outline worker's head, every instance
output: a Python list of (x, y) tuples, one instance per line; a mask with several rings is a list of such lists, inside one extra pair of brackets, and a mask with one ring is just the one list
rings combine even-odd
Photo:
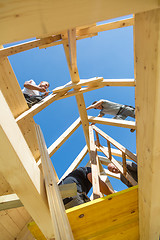
[(42, 87), (44, 87), (46, 89), (50, 86), (48, 82), (47, 81), (43, 81), (41, 82), (40, 82), (39, 86)]
[[(101, 111), (102, 107), (100, 104), (100, 106), (93, 108), (96, 109), (100, 109)], [(99, 101), (94, 101), (92, 104), (92, 105), (97, 103)]]
[(113, 165), (115, 164), (109, 163), (108, 166), (108, 170), (113, 173), (120, 173), (119, 169), (115, 166)]

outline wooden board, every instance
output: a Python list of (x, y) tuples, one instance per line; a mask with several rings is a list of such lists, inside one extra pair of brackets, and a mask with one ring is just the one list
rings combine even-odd
[(69, 29), (80, 26), (92, 24), (96, 22), (140, 12), (146, 11), (154, 8), (158, 8), (159, 4), (159, 0), (133, 0), (121, 0), (117, 1), (105, 0), (90, 0), (86, 1), (62, 0), (48, 1), (46, 5), (46, 0), (42, 0), (38, 5), (37, 1), (30, 0), (26, 1), (16, 0), (18, 1), (9, 0), (3, 2), (0, 7), (0, 26), (1, 32), (0, 39), (0, 43), (4, 44), (4, 43), (27, 39), (40, 36), (43, 37), (49, 34), (50, 36), (56, 33)]
[(137, 129), (137, 154), (139, 161), (138, 169), (139, 193), (139, 206), (140, 228), (140, 240), (146, 240), (159, 239), (160, 233), (160, 193), (159, 189), (160, 177), (160, 144), (159, 140), (160, 132), (160, 63), (160, 10), (157, 10), (135, 15), (135, 42), (136, 76), (136, 107)]

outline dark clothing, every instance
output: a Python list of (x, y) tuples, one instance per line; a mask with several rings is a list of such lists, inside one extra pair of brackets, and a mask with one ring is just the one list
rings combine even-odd
[(66, 209), (67, 209), (74, 206), (79, 205), (83, 203), (88, 202), (89, 200), (87, 196), (87, 194), (91, 188), (92, 187), (92, 183), (88, 180), (87, 175), (89, 173), (91, 173), (91, 168), (89, 167), (80, 167), (72, 172), (59, 183), (59, 185), (63, 184), (76, 183), (77, 189), (77, 196), (75, 197), (70, 197), (63, 199), (63, 203), (64, 203)]
[(27, 94), (23, 93), (24, 96), (29, 107), (30, 108), (31, 107), (42, 100), (43, 99), (46, 97), (43, 95), (40, 96), (39, 94), (39, 96), (35, 95), (31, 96)]
[[(136, 182), (138, 182), (137, 169), (137, 164), (134, 164), (136, 163), (130, 161), (126, 161), (127, 170), (128, 172), (133, 178)], [(123, 183), (129, 187), (132, 187), (132, 184), (121, 174), (120, 173), (120, 178)]]
[(81, 167), (77, 169), (72, 172), (59, 183), (59, 185), (63, 184), (76, 183), (77, 187), (77, 191), (80, 193), (85, 192), (87, 195), (92, 186), (91, 182), (88, 180), (87, 175), (89, 173), (91, 173), (91, 168), (89, 167)]

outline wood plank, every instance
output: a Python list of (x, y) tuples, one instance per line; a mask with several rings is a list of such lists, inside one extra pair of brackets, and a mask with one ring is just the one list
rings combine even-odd
[(114, 126), (128, 128), (132, 129), (136, 129), (136, 125), (134, 121), (121, 120), (108, 118), (96, 117), (92, 116), (88, 116), (88, 118), (89, 122), (94, 123), (109, 125)]
[[(99, 160), (100, 160), (103, 165), (108, 166), (108, 165), (110, 162), (109, 158), (102, 156), (98, 155)], [(103, 149), (105, 149), (105, 151), (107, 154), (108, 155), (109, 154), (106, 147), (103, 146)], [(117, 161), (121, 166), (122, 164), (122, 162), (118, 161)], [(98, 148), (97, 149), (98, 151)]]
[(77, 34), (78, 35), (92, 34), (105, 31), (110, 30), (111, 30), (124, 27), (132, 26), (134, 23), (134, 18), (127, 18), (129, 19), (125, 19), (111, 22), (107, 23), (94, 26), (92, 26), (88, 28), (80, 29)]
[(111, 172), (107, 169), (104, 168), (104, 171), (106, 175), (120, 180), (120, 173), (116, 174)]
[(62, 145), (73, 133), (81, 124), (81, 121), (79, 117), (63, 134), (48, 148), (48, 151), (50, 158)]
[[(125, 190), (120, 192), (115, 193), (111, 195), (77, 206), (66, 211), (71, 225), (75, 240), (86, 239), (97, 240), (101, 239), (112, 240), (118, 239), (119, 240), (139, 240), (139, 230), (138, 223), (139, 225), (138, 212), (138, 195), (137, 186)], [(32, 222), (32, 229), (35, 229), (37, 234), (41, 235), (41, 231), (38, 228), (34, 222)]]
[(0, 93), (1, 113), (3, 117), (0, 118), (1, 127), (0, 128), (0, 141), (1, 143), (0, 148), (1, 156), (0, 160), (1, 164), (1, 172), (13, 189), (18, 195), (21, 201), (27, 210), (35, 220), (41, 229), (48, 238), (53, 238), (54, 234), (52, 229), (50, 215), (47, 202), (46, 195), (43, 183), (43, 178), (41, 172), (38, 167), (28, 146), (18, 126), (15, 121), (11, 112), (1, 92)]
[(124, 153), (130, 157), (133, 161), (137, 162), (137, 157), (131, 152), (123, 146), (109, 136), (105, 133), (95, 126), (93, 126), (93, 129), (96, 131), (107, 140), (110, 141), (111, 145), (112, 144)]
[(92, 178), (93, 194), (93, 199), (95, 199), (103, 196), (101, 192), (100, 191), (100, 186), (99, 182), (100, 172), (99, 161), (96, 148), (94, 139), (94, 135), (92, 126), (89, 126), (89, 130), (90, 144), (90, 152), (89, 152), (91, 164), (92, 174)]
[(0, 174), (0, 196), (14, 193), (14, 192), (9, 184), (1, 173)]
[[(122, 152), (118, 149), (111, 148), (111, 151), (112, 155), (120, 157), (122, 157)], [(127, 156), (126, 157), (126, 158), (127, 159), (132, 159)], [(99, 147), (98, 149), (97, 147), (97, 151), (100, 151)], [(106, 151), (108, 151), (108, 149), (106, 146)], [(133, 153), (135, 156), (137, 155)], [(105, 148), (104, 145), (103, 147)]]
[(76, 169), (81, 162), (87, 154), (88, 153), (88, 149), (87, 146), (85, 146), (76, 158), (69, 167), (60, 179), (59, 182), (63, 181), (61, 180), (63, 179), (71, 172)]
[(139, 207), (140, 229), (140, 240), (159, 239), (160, 231), (160, 193), (157, 188), (160, 181), (160, 162), (159, 160), (160, 154), (159, 150), (160, 146), (159, 142), (160, 124), (159, 126), (160, 118), (160, 54), (160, 9), (153, 11), (151, 11), (135, 15), (135, 38), (136, 72), (137, 83), (136, 90), (136, 107), (137, 129), (137, 153), (139, 160), (138, 172), (139, 182)]
[(70, 222), (75, 239), (97, 239), (95, 240), (102, 239), (107, 239), (105, 240), (112, 239), (125, 239), (123, 240), (131, 239), (138, 240), (138, 196), (137, 187), (135, 187), (119, 192), (118, 192), (103, 198), (94, 200), (94, 201), (67, 210), (67, 214)]
[(0, 230), (1, 236), (1, 240), (13, 240), (13, 236), (9, 233), (5, 227), (0, 223)]
[(48, 153), (44, 138), (40, 128), (37, 124), (36, 129), (39, 146), (40, 151), (41, 155), (42, 166), (46, 189), (49, 206), (51, 217), (51, 219), (55, 235), (56, 240), (62, 240), (60, 239), (67, 240), (69, 239), (74, 240), (73, 236), (69, 223), (65, 210), (63, 202), (57, 184), (55, 175), (52, 167), (52, 163)]
[[(78, 70), (76, 65), (75, 67), (76, 61), (76, 39), (75, 30), (73, 31), (69, 30), (69, 37), (70, 41), (66, 44), (63, 45), (64, 47), (66, 57), (70, 74), (72, 82), (75, 83), (79, 82), (80, 80)], [(80, 94), (76, 96), (76, 98), (77, 104), (81, 120), (83, 129), (86, 142), (88, 148), (88, 150), (90, 146), (89, 143), (89, 124), (87, 116), (86, 108), (83, 95), (81, 94)], [(72, 62), (74, 62), (74, 66), (71, 65)], [(70, 60), (70, 57), (75, 59)], [(73, 70), (72, 68), (73, 66)]]
[[(20, 0), (15, 1), (9, 0), (1, 5), (0, 12), (0, 28), (1, 30), (0, 43), (5, 44), (3, 43), (13, 42), (21, 40), (40, 36), (43, 37), (47, 35), (53, 35), (68, 29), (74, 28), (80, 26), (93, 24), (93, 23), (131, 14), (145, 11), (159, 7), (159, 3), (158, 0), (143, 0), (139, 1), (137, 0), (133, 1), (121, 0), (116, 3), (116, 9), (115, 6), (115, 1), (105, 0), (80, 1), (76, 1), (70, 0), (66, 2), (65, 0), (59, 1), (49, 1), (47, 5), (45, 0), (41, 0), (41, 4), (37, 4), (31, 0), (24, 2)], [(59, 23), (57, 25), (57, 19), (59, 19)], [(61, 13), (61, 19), (58, 18)], [(7, 31), (9, 25), (10, 31)]]
[(15, 208), (22, 206), (22, 204), (20, 200), (16, 194), (12, 194), (8, 195), (2, 196), (0, 198), (0, 211), (8, 209)]
[(45, 44), (47, 44), (57, 41), (61, 39), (61, 35), (60, 34), (58, 35), (52, 36), (41, 39), (38, 39), (23, 43), (1, 49), (0, 50), (0, 58), (6, 57), (14, 54), (18, 53), (35, 48), (41, 46)]

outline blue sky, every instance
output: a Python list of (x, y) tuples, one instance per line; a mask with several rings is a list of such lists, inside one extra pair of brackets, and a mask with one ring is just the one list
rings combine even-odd
[[(100, 77), (107, 79), (114, 79), (134, 78), (134, 65), (133, 42), (133, 27), (127, 27), (119, 29), (103, 32), (98, 34), (98, 36), (77, 41), (77, 62), (79, 73), (81, 79), (85, 78)], [(21, 88), (23, 88), (23, 83), (28, 80), (33, 79), (37, 84), (41, 81), (45, 80), (50, 82), (50, 91), (54, 88), (65, 84), (70, 81), (70, 76), (64, 51), (62, 45), (40, 50), (37, 48), (8, 57), (12, 66)], [(79, 116), (78, 109), (76, 103), (75, 96), (57, 101), (53, 103), (34, 117), (35, 122), (39, 124), (43, 132), (47, 146), (48, 148)], [(59, 177), (60, 178), (77, 156), (85, 145), (85, 139), (81, 125), (76, 131), (62, 146), (52, 157), (51, 159)], [(84, 97), (86, 106), (90, 105), (95, 100), (106, 99), (120, 103), (135, 106), (135, 95), (133, 87), (105, 87), (84, 94)], [(133, 152), (136, 153), (136, 133), (131, 133), (128, 129), (117, 127), (102, 125), (96, 125), (117, 141)], [(119, 181), (112, 178), (110, 178), (113, 187), (118, 191), (126, 188), (126, 186)], [(89, 110), (87, 115), (97, 116), (99, 112), (98, 110)], [(89, 159), (88, 153), (80, 166), (85, 166), (85, 165)], [(103, 141), (105, 147), (107, 143)], [(126, 120), (134, 120), (129, 118)], [(118, 160), (121, 159), (114, 157)]]

